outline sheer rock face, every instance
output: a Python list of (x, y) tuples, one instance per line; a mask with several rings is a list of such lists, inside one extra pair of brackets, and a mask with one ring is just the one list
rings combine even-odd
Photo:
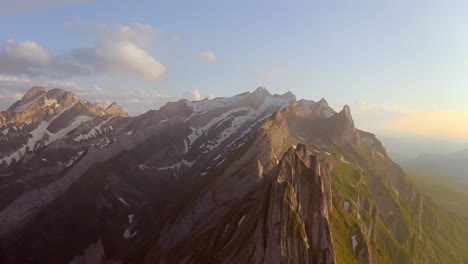
[(299, 145), (296, 150), (290, 149), (284, 156), (279, 165), (277, 176), (272, 179), (268, 209), (265, 221), (267, 226), (258, 226), (258, 230), (266, 230), (265, 234), (267, 243), (262, 263), (335, 263), (335, 258), (328, 219), (329, 213), (332, 208), (330, 178), (331, 169), (329, 164), (319, 161), (319, 157), (308, 155), (305, 146)]
[[(33, 89), (9, 110), (0, 113), (0, 156), (4, 162), (0, 169), (0, 263), (61, 263), (85, 261), (88, 257), (101, 262), (110, 260), (132, 263), (336, 263), (344, 259), (367, 263), (377, 260), (400, 263), (411, 260), (403, 245), (417, 244), (430, 263), (434, 249), (419, 245), (422, 229), (419, 222), (424, 222), (423, 200), (398, 166), (389, 159), (380, 141), (374, 135), (355, 129), (349, 106), (337, 113), (323, 99), (318, 102), (304, 100), (296, 101), (294, 94), (273, 95), (261, 87), (251, 93), (244, 93), (232, 97), (192, 102), (181, 100), (132, 118), (115, 104), (106, 108), (78, 99), (74, 94), (60, 90)], [(407, 223), (402, 224), (394, 220), (409, 209), (414, 213), (406, 217)], [(381, 253), (382, 248), (391, 248), (388, 254)]]

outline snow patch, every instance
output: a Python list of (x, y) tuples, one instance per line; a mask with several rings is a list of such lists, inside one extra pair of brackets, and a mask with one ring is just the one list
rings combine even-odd
[[(217, 124), (216, 128), (228, 120), (231, 120), (231, 126), (227, 128), (219, 134), (219, 136), (215, 141), (207, 143), (207, 148), (211, 150), (219, 146), (224, 141), (239, 130), (245, 122), (256, 120), (255, 125), (272, 115), (264, 113), (275, 107), (277, 112), (282, 110), (291, 104), (290, 100), (278, 97), (267, 97), (261, 105), (256, 109), (243, 106), (226, 112), (219, 116), (214, 118), (204, 126), (199, 128), (191, 128), (192, 132), (188, 137), (189, 141), (189, 145), (191, 145), (202, 135), (216, 124)], [(246, 133), (250, 132), (253, 126), (252, 126), (243, 132), (241, 136), (232, 142), (236, 142), (239, 138), (243, 138)], [(233, 113), (238, 113), (244, 111), (247, 113), (239, 116), (234, 116)], [(227, 146), (230, 147), (233, 143)], [(211, 102), (210, 100), (205, 102)], [(261, 117), (262, 115), (266, 116)]]
[(146, 169), (150, 170), (151, 168), (145, 165), (141, 164), (139, 164), (139, 168), (142, 170)]
[(343, 209), (347, 212), (349, 212), (350, 203), (347, 201), (343, 201)]
[[(224, 113), (221, 115), (212, 119), (212, 120), (202, 127), (196, 128), (191, 127), (192, 131), (192, 133), (188, 136), (189, 144), (190, 145), (191, 145), (201, 136), (212, 127), (216, 124), (223, 122), (231, 118), (232, 114), (244, 111), (247, 111), (247, 115), (243, 116), (244, 117), (242, 121), (245, 121), (249, 119), (248, 114), (254, 111), (253, 110), (253, 109), (249, 107), (242, 107), (234, 109), (233, 109)], [(214, 144), (220, 144), (219, 140)], [(236, 117), (234, 117), (234, 119), (242, 117), (240, 116)], [(237, 121), (238, 124), (242, 123), (244, 122)], [(232, 131), (232, 133), (234, 132), (236, 131)]]
[(355, 253), (355, 248), (357, 247), (358, 243), (357, 238), (356, 240), (356, 235), (352, 235), (351, 237), (352, 239), (352, 243), (353, 253)]
[(50, 138), (44, 142), (44, 145), (47, 145), (56, 140), (62, 138), (70, 131), (74, 129), (82, 123), (93, 118), (86, 116), (82, 116), (76, 117), (74, 121), (68, 127), (64, 128), (56, 133), (51, 133), (46, 130), (52, 122), (66, 111), (71, 108), (77, 103), (75, 102), (69, 107), (62, 110), (49, 121), (42, 121), (34, 130), (29, 133), (32, 137), (28, 138), (28, 142), (17, 150), (17, 151), (1, 159), (0, 160), (1, 164), (4, 160), (9, 166), (14, 158), (17, 161), (24, 155), (28, 146), (30, 151), (33, 151), (36, 144), (39, 140), (44, 139), (42, 138), (46, 135)]
[(239, 222), (238, 221), (238, 226), (240, 226), (245, 219), (247, 215), (243, 215)]
[(47, 144), (48, 144), (58, 139), (59, 139), (63, 138), (66, 134), (75, 129), (83, 123), (87, 122), (93, 119), (93, 117), (85, 116), (77, 116), (79, 117), (75, 117), (73, 122), (70, 125), (54, 134), (49, 132), (47, 132), (50, 138), (50, 139)]
[(44, 103), (44, 107), (48, 107), (52, 105), (56, 105), (54, 106), (57, 107), (61, 105), (59, 104), (58, 103), (56, 99), (50, 99), (46, 97), (45, 96), (43, 101)]
[(138, 232), (137, 229), (135, 232), (131, 233), (130, 229), (126, 229), (123, 235), (124, 238), (127, 239), (134, 237)]
[(228, 223), (225, 228), (224, 232), (222, 234), (222, 238), (224, 236), (228, 229), (230, 224)]
[(93, 128), (86, 134), (81, 134), (74, 139), (74, 141), (79, 141), (88, 139), (92, 137), (96, 137), (96, 136), (113, 130), (112, 127), (103, 128), (103, 126), (109, 122), (114, 116), (112, 116), (104, 120), (99, 124)]
[(118, 199), (121, 201), (119, 202), (121, 202), (126, 205), (126, 206), (131, 207), (124, 199), (119, 197)]
[(186, 105), (192, 109), (195, 113), (207, 112), (210, 110), (226, 106), (237, 102), (247, 97), (248, 93), (243, 95), (237, 95), (232, 97), (224, 98), (216, 98), (212, 100), (190, 101), (186, 102)]
[(190, 162), (184, 159), (183, 161), (182, 159), (182, 164), (183, 164), (188, 167), (191, 168), (195, 162), (195, 161)]
[(347, 164), (351, 164), (342, 156), (340, 158), (341, 161)]
[(329, 118), (335, 115), (334, 114), (332, 111), (331, 111), (327, 109), (326, 109), (324, 110), (323, 111), (324, 116), (325, 114), (325, 118)]

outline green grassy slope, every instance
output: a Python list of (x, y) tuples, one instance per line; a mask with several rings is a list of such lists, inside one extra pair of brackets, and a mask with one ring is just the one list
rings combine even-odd
[(464, 217), (468, 217), (468, 186), (455, 181), (451, 181), (447, 178), (432, 176), (427, 177), (425, 176), (410, 174), (410, 176), (420, 192), (423, 194), (433, 200), (435, 204), (455, 215)]
[[(467, 198), (464, 194), (445, 187), (438, 188), (438, 184), (433, 184), (415, 179), (416, 187), (421, 189), (422, 194), (431, 195), (434, 202), (428, 197), (422, 197), (422, 214), (418, 215), (415, 209), (419, 203), (412, 201), (408, 201), (393, 192), (387, 175), (376, 173), (380, 171), (377, 163), (375, 171), (363, 171), (341, 161), (336, 153), (328, 157), (335, 165), (332, 182), (334, 207), (330, 218), (337, 263), (360, 263), (352, 249), (351, 232), (357, 229), (363, 235), (370, 257), (371, 263), (439, 263), (468, 263), (468, 219), (447, 212), (444, 208), (451, 210), (463, 210), (465, 215), (468, 207)], [(397, 205), (393, 216), (385, 216), (377, 204), (375, 194), (370, 189), (370, 180), (379, 182), (380, 189), (378, 193), (387, 192), (387, 201)], [(350, 203), (350, 209), (346, 212), (343, 205), (344, 200)], [(407, 183), (412, 184), (410, 179)]]

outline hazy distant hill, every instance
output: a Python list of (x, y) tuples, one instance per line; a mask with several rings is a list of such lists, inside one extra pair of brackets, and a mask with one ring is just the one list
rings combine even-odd
[(449, 181), (464, 182), (468, 182), (468, 149), (464, 150), (460, 150), (446, 155), (438, 154), (430, 154), (420, 155), (418, 158), (405, 161), (400, 163), (401, 165), (408, 173), (416, 175), (438, 177), (443, 177)]
[(391, 158), (398, 162), (414, 159), (422, 155), (430, 153), (436, 153), (445, 155), (456, 152), (461, 149), (468, 149), (468, 143), (463, 143), (446, 140), (433, 139), (427, 138), (428, 139), (412, 138), (402, 138), (383, 136), (379, 136), (388, 153)]

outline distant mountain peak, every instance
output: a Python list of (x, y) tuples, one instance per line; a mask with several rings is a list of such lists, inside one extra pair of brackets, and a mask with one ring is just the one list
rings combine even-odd
[(296, 97), (295, 94), (294, 94), (290, 91), (287, 92), (282, 95), (281, 96), (281, 97), (286, 98), (288, 98), (292, 100), (292, 101), (296, 101)]
[(35, 86), (31, 88), (25, 93), (21, 100), (31, 100), (42, 94), (46, 93), (48, 91), (43, 87), (39, 86)]
[(46, 93), (47, 91), (44, 87), (38, 86), (34, 86), (27, 91), (22, 98), (9, 107), (7, 111), (14, 111), (19, 107), (28, 103), (38, 98)]
[(112, 115), (120, 116), (124, 117), (128, 117), (128, 114), (126, 110), (115, 102), (112, 102), (106, 109), (106, 113)]
[(318, 103), (323, 106), (327, 106), (328, 108), (329, 105), (325, 98), (321, 98), (317, 103)]
[(270, 92), (264, 87), (262, 86), (260, 86), (254, 90), (253, 94), (257, 96), (271, 96)]

